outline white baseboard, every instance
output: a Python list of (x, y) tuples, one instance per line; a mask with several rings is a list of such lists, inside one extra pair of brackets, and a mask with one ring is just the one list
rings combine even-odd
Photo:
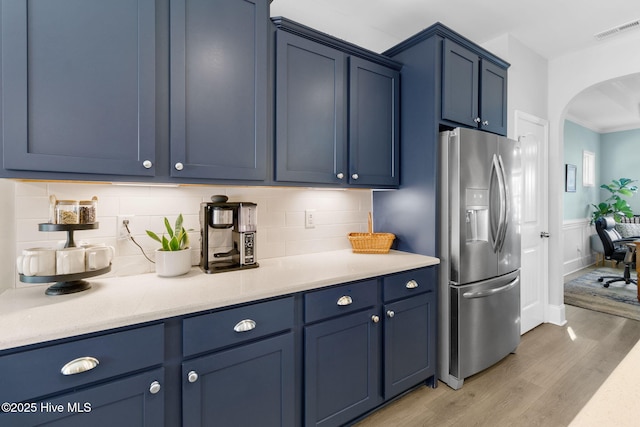
[(547, 323), (556, 324), (554, 325), (563, 326), (567, 323), (566, 318), (565, 309), (565, 305), (564, 304), (560, 305), (547, 305)]

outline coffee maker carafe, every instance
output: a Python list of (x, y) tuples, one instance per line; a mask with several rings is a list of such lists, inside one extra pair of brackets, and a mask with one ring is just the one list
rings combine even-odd
[(205, 202), (201, 204), (200, 216), (201, 232), (201, 257), (200, 266), (205, 273), (214, 273), (259, 267), (256, 256), (257, 204), (248, 202), (228, 202), (226, 196), (212, 196), (212, 202)]

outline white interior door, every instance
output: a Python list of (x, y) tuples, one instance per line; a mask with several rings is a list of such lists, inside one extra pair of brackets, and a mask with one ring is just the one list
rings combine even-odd
[(521, 232), (522, 239), (521, 270), (521, 334), (527, 332), (545, 321), (548, 298), (547, 280), (548, 274), (548, 209), (547, 205), (548, 195), (548, 163), (547, 159), (548, 145), (548, 122), (544, 120), (520, 111), (516, 111), (516, 121), (515, 134), (521, 144), (522, 174)]

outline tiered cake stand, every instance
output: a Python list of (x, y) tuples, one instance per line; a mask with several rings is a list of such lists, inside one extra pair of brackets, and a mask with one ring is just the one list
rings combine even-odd
[[(91, 284), (83, 279), (100, 275), (107, 273), (111, 270), (111, 265), (98, 270), (94, 270), (71, 274), (44, 276), (26, 276), (22, 274), (19, 275), (20, 281), (26, 283), (40, 283), (57, 282), (45, 290), (46, 295), (64, 295), (84, 291), (90, 288)], [(99, 228), (99, 222), (88, 224), (59, 224), (43, 223), (39, 224), (39, 231), (45, 232), (64, 231), (67, 233), (67, 240), (64, 247), (75, 247), (74, 236), (74, 231), (95, 229)]]

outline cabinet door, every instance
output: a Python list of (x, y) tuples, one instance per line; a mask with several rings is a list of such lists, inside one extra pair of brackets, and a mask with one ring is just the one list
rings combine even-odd
[(171, 50), (171, 135), (171, 176), (182, 177), (245, 180), (264, 180), (266, 176), (268, 50), (267, 13), (267, 0), (172, 0), (170, 12)]
[(341, 425), (373, 408), (383, 401), (380, 395), (380, 332), (379, 323), (373, 321), (371, 317), (378, 313), (373, 310), (367, 310), (305, 327), (305, 367), (304, 371), (305, 385), (305, 426), (332, 426)]
[(2, 0), (2, 113), (4, 164), (5, 169), (131, 175), (154, 175), (155, 154), (155, 0), (58, 0), (44, 1)]
[(182, 367), (183, 409), (183, 426), (291, 426), (295, 425), (294, 410), (295, 398), (293, 332), (283, 335), (234, 348), (229, 350), (202, 357), (183, 363)]
[(496, 65), (487, 60), (482, 59), (481, 64), (480, 105), (481, 129), (502, 135), (506, 135), (507, 131), (507, 70)]
[(395, 186), (399, 185), (399, 117), (398, 113), (399, 97), (399, 72), (356, 57), (352, 57), (348, 60), (350, 64), (349, 129), (349, 180), (351, 184)]
[(442, 119), (459, 123), (471, 127), (477, 127), (479, 116), (478, 106), (479, 84), (479, 57), (473, 52), (445, 38), (443, 42), (442, 94)]
[(435, 356), (436, 334), (435, 327), (436, 317), (435, 296), (434, 292), (430, 292), (389, 304), (384, 306), (384, 332), (385, 344), (384, 349), (385, 361), (384, 396), (388, 399), (408, 389), (435, 374)]
[(129, 426), (154, 427), (164, 425), (164, 368), (114, 381), (65, 395), (51, 397), (43, 401), (28, 404), (27, 410), (14, 413), (0, 412), (0, 425), (15, 426), (36, 426), (45, 425), (53, 427), (81, 427), (90, 426), (94, 427)]
[(337, 50), (301, 37), (282, 31), (277, 31), (276, 74), (276, 181), (283, 181), (322, 183), (337, 183), (346, 182), (346, 85), (345, 55)]

